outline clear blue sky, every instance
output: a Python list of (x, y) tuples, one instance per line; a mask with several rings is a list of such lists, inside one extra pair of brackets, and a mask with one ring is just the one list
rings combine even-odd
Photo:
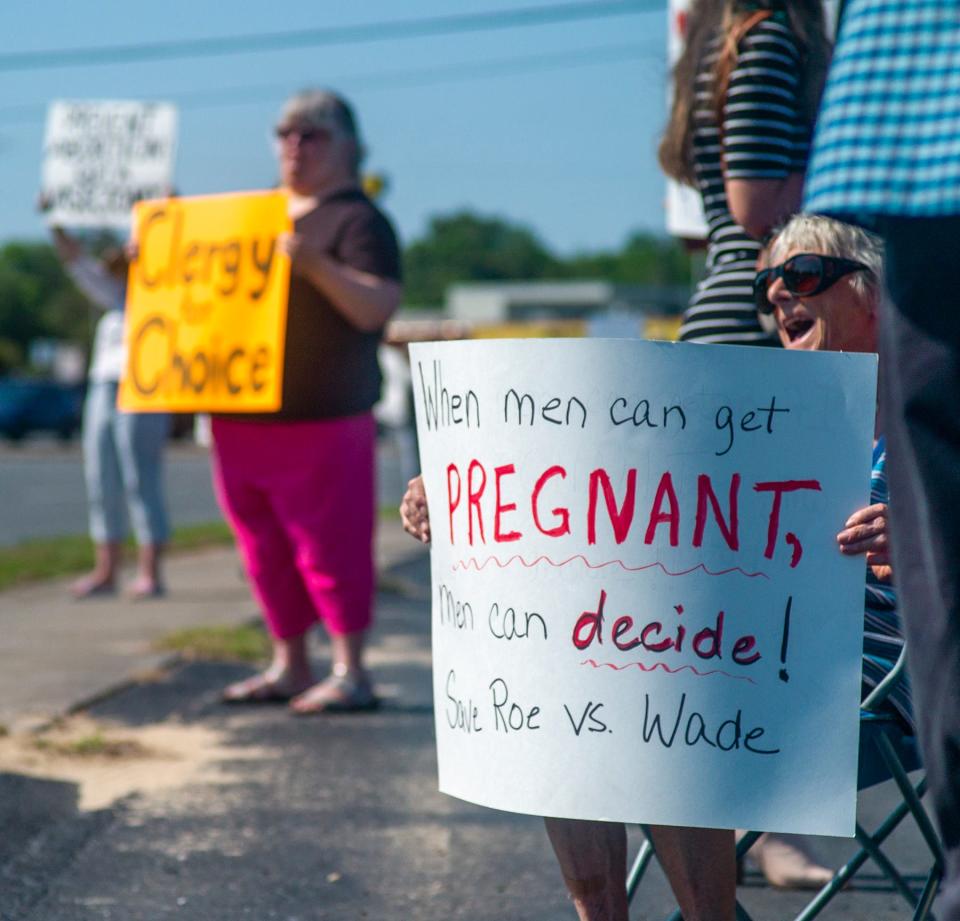
[[(268, 187), (276, 177), (269, 129), (286, 94), (305, 86), (331, 86), (355, 103), (370, 154), (366, 167), (389, 174), (392, 188), (383, 203), (406, 240), (423, 232), (430, 215), (464, 207), (523, 221), (559, 252), (617, 246), (632, 229), (662, 230), (663, 183), (654, 155), (665, 118), (667, 2), (648, 12), (524, 28), (205, 58), (0, 72), (0, 240), (41, 237), (45, 229), (33, 209), (38, 186), (45, 108), (52, 98), (167, 98), (181, 105), (176, 181), (182, 195)], [(554, 4), (555, 0), (365, 0), (357, 3), (295, 0), (232, 4), (203, 0), (76, 2), (72, 0), (12, 0), (6, 7), (0, 53), (271, 32)]]

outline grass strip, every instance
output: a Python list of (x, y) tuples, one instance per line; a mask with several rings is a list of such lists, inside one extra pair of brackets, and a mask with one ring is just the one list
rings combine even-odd
[[(93, 545), (87, 535), (69, 535), (65, 536), (31, 540), (9, 547), (0, 547), (0, 590), (31, 582), (62, 577), (86, 571), (93, 566)], [(223, 521), (181, 527), (174, 530), (169, 547), (171, 552), (186, 551), (208, 546), (230, 545), (233, 539), (229, 528)], [(130, 552), (135, 552), (135, 543), (129, 539), (127, 546)]]
[[(19, 585), (81, 573), (92, 568), (94, 560), (93, 544), (87, 535), (67, 535), (30, 540), (8, 547), (0, 547), (0, 591)], [(234, 541), (228, 524), (219, 521), (185, 526), (174, 529), (168, 551), (175, 553), (211, 546), (230, 546)], [(387, 521), (400, 518), (396, 506), (383, 506), (378, 510), (380, 521)], [(126, 551), (133, 555), (137, 547), (131, 537), (125, 544)]]
[(58, 740), (42, 737), (34, 739), (32, 745), (38, 751), (68, 757), (91, 758), (119, 758), (142, 757), (149, 754), (146, 748), (136, 740), (108, 738), (99, 729), (73, 740)]
[(254, 663), (269, 660), (272, 650), (270, 640), (262, 624), (252, 623), (244, 625), (222, 626), (204, 626), (179, 630), (166, 635), (154, 643), (154, 647), (163, 651), (177, 652), (188, 659), (210, 661), (228, 661)]

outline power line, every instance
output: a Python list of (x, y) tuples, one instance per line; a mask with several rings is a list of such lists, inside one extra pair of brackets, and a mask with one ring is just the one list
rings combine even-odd
[[(342, 85), (353, 90), (399, 89), (409, 87), (438, 85), (560, 69), (610, 64), (663, 57), (662, 42), (654, 44), (619, 44), (538, 55), (504, 57), (443, 67), (385, 71), (332, 78), (327, 82), (334, 86)], [(164, 94), (161, 100), (177, 102), (182, 108), (207, 108), (258, 103), (291, 91), (291, 84), (264, 84)], [(0, 127), (44, 121), (47, 102), (0, 106)]]
[(242, 35), (93, 47), (0, 53), (0, 71), (29, 70), (106, 65), (153, 60), (221, 56), (243, 53), (445, 35), (459, 33), (535, 26), (590, 19), (650, 12), (664, 8), (665, 0), (581, 0), (575, 2), (440, 16), (251, 35)]

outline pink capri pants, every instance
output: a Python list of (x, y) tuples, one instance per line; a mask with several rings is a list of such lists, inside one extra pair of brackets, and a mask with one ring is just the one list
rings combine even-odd
[(214, 484), (220, 504), (234, 531), (246, 569), (272, 635), (280, 639), (304, 634), (318, 619), (335, 635), (364, 631), (371, 625), (374, 588), (373, 537), (375, 514), (375, 423), (371, 413), (314, 421), (264, 423), (217, 418), (213, 420)]

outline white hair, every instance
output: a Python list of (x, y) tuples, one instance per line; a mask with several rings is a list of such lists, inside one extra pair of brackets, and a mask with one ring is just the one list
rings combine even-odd
[(352, 107), (345, 98), (330, 90), (318, 89), (304, 89), (290, 97), (283, 105), (278, 124), (283, 125), (300, 122), (317, 127), (321, 127), (332, 122), (340, 128), (354, 142), (353, 171), (357, 173), (366, 152), (360, 134), (355, 114)]
[(879, 237), (857, 226), (845, 223), (825, 216), (813, 214), (797, 214), (788, 220), (776, 233), (770, 247), (769, 262), (773, 266), (782, 263), (789, 252), (812, 252), (861, 262), (869, 268), (869, 273), (857, 272), (850, 275), (852, 288), (861, 298), (879, 299), (883, 283), (883, 243)]

